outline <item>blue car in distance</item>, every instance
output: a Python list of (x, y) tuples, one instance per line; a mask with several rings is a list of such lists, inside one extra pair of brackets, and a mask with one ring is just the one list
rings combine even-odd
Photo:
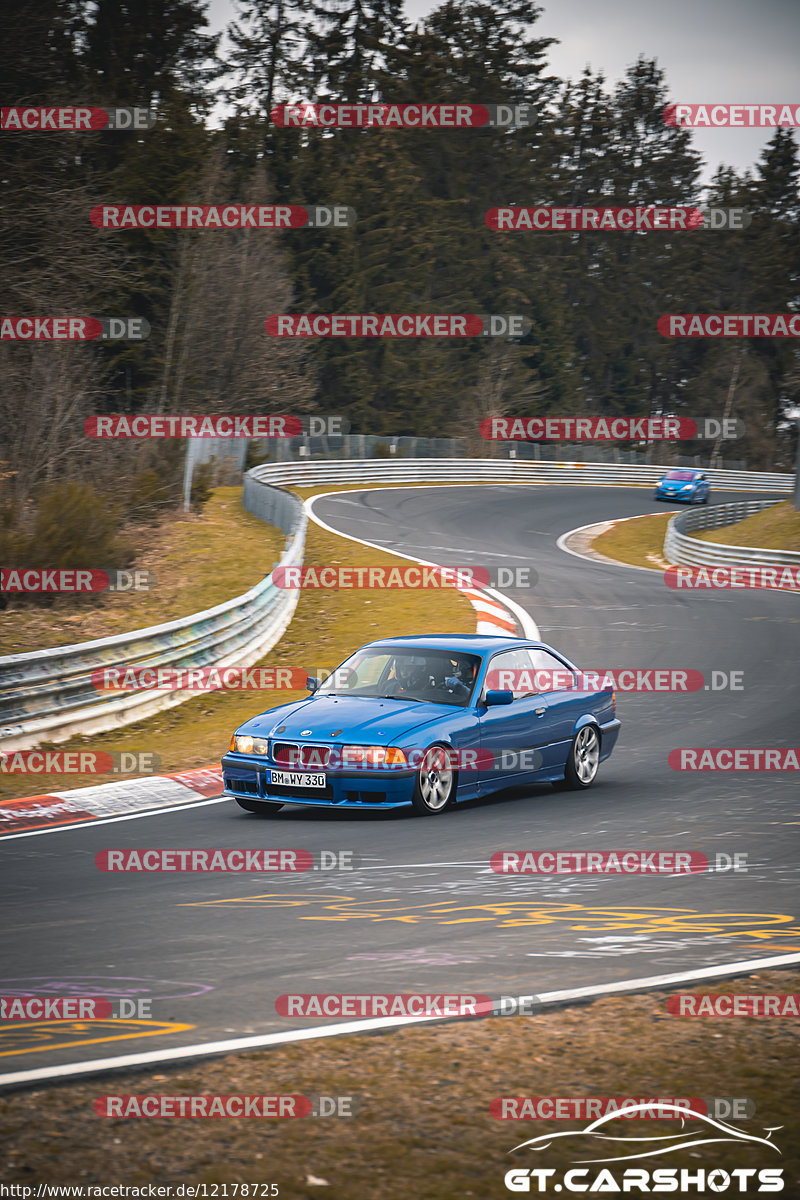
[(692, 504), (708, 504), (710, 495), (710, 485), (704, 473), (698, 470), (686, 468), (675, 468), (667, 471), (656, 484), (654, 499), (686, 502)]
[(437, 815), (455, 803), (481, 797), (507, 787), (550, 782), (558, 788), (587, 788), (594, 782), (600, 762), (610, 757), (620, 730), (613, 689), (597, 677), (593, 683), (559, 652), (544, 644), (506, 636), (474, 635), (396, 637), (366, 644), (323, 680), (308, 678), (309, 697), (270, 709), (248, 720), (237, 729), (222, 760), (225, 793), (249, 812), (273, 815), (285, 805), (354, 810), (384, 810), (407, 806), (420, 815)]

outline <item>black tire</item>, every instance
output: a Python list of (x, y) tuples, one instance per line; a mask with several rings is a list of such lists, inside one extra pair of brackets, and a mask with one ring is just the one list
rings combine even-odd
[(235, 798), (238, 806), (246, 811), (264, 816), (273, 816), (279, 812), (285, 805), (278, 803), (246, 800)]
[(710, 493), (708, 493), (705, 498), (703, 502), (706, 505), (708, 505), (710, 498)]
[(441, 755), (446, 754), (450, 748), (441, 744), (434, 744), (426, 749), (416, 775), (412, 803), (415, 814), (428, 816), (437, 815), (443, 812), (452, 804), (457, 784), (457, 772), (442, 764)]
[(600, 732), (595, 725), (586, 725), (580, 729), (573, 739), (566, 761), (564, 779), (556, 781), (553, 786), (557, 790), (571, 790), (586, 789), (592, 785), (596, 777), (599, 765), (600, 743)]

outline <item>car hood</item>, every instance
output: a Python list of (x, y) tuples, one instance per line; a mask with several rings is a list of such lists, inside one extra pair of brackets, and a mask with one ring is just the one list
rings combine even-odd
[(262, 737), (279, 736), (288, 740), (331, 741), (344, 742), (351, 740), (367, 744), (392, 744), (414, 730), (462, 711), (456, 706), (366, 697), (321, 696), (313, 697), (263, 713), (240, 726), (237, 732)]

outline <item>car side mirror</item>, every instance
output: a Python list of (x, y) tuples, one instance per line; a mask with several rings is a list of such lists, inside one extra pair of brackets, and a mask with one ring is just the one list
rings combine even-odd
[(306, 682), (306, 689), (312, 694), (316, 692), (319, 688), (322, 681), (317, 677), (308, 676)]
[(488, 706), (505, 705), (512, 704), (514, 697), (513, 691), (509, 690), (491, 689), (485, 693), (485, 703)]

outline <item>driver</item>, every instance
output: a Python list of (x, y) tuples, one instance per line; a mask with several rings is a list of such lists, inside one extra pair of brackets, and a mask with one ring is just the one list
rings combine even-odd
[(452, 674), (445, 679), (445, 685), (451, 693), (463, 698), (471, 694), (477, 671), (477, 664), (467, 659), (456, 658), (451, 660)]

